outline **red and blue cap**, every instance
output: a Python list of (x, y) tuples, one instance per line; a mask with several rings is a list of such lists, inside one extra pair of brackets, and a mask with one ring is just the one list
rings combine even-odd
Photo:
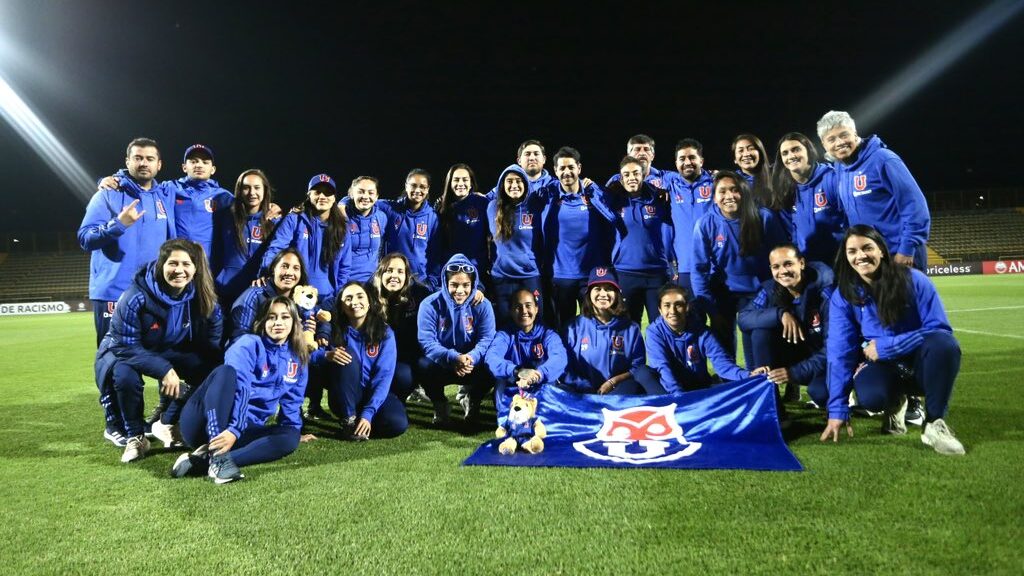
[(187, 148), (184, 154), (183, 161), (187, 161), (190, 156), (197, 152), (201, 152), (209, 156), (212, 162), (214, 159), (214, 154), (211, 148), (202, 144), (193, 144)]
[(318, 185), (324, 184), (330, 187), (335, 194), (337, 193), (337, 187), (334, 179), (327, 174), (321, 174), (313, 176), (310, 180), (306, 190), (313, 190)]
[(599, 266), (592, 269), (590, 273), (587, 285), (588, 288), (598, 284), (609, 284), (615, 287), (618, 290), (622, 290), (621, 289), (618, 283), (617, 275), (614, 268), (606, 266)]

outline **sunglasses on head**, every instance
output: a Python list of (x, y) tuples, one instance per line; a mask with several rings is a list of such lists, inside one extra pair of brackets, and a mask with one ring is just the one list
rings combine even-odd
[(446, 266), (446, 272), (451, 273), (464, 273), (473, 274), (476, 272), (476, 268), (470, 264), (450, 264)]

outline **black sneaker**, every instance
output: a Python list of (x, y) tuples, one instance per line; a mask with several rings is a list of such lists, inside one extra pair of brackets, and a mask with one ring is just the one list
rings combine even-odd
[(208, 475), (217, 484), (223, 484), (242, 479), (244, 476), (238, 467), (233, 461), (229, 453), (225, 454), (210, 456)]
[(368, 436), (363, 434), (357, 434), (355, 432), (358, 422), (358, 417), (354, 415), (342, 420), (341, 424), (342, 432), (342, 438), (351, 441), (363, 441), (368, 440)]
[(208, 454), (204, 453), (200, 455), (195, 452), (181, 454), (177, 459), (171, 469), (171, 477), (180, 478), (187, 476), (200, 476), (208, 474), (209, 463)]
[(304, 414), (305, 420), (329, 420), (334, 418), (318, 404), (311, 404), (309, 406)]
[(916, 396), (908, 396), (908, 404), (906, 413), (904, 419), (905, 425), (923, 426), (925, 417), (923, 408), (921, 398)]

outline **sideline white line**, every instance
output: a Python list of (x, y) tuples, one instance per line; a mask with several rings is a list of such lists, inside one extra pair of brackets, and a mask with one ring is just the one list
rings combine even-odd
[(984, 308), (962, 309), (946, 310), (950, 313), (959, 312), (969, 312), (986, 311), (1005, 310), (1024, 309), (1024, 305), (1014, 306), (992, 307)]
[(1000, 337), (1015, 339), (1024, 340), (1024, 336), (1016, 335), (1004, 334), (988, 332), (985, 331), (971, 330), (960, 328), (954, 328), (954, 332), (965, 332), (963, 333), (982, 335)]

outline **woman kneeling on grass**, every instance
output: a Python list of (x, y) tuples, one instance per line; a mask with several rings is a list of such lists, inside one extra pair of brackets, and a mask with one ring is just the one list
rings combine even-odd
[[(240, 336), (225, 354), (225, 364), (215, 369), (187, 402), (180, 419), (181, 432), (187, 445), (196, 449), (179, 457), (171, 470), (174, 477), (206, 473), (218, 484), (242, 479), (239, 467), (277, 460), (295, 451), (300, 441), (302, 422), (300, 413), (306, 385), (308, 355), (296, 306), (288, 297), (274, 296), (262, 308), (251, 333)], [(267, 426), (267, 420), (276, 415), (276, 424)]]
[[(882, 433), (901, 435), (907, 433), (904, 418), (907, 406), (907, 394), (925, 394), (926, 414), (922, 442), (945, 455), (964, 455), (964, 448), (944, 422), (955, 379), (959, 371), (961, 352), (948, 321), (943, 305), (933, 285), (924, 273), (894, 262), (883, 238), (873, 226), (855, 225), (847, 230), (836, 258), (836, 289), (830, 300), (827, 342), (829, 400), (828, 405), (828, 423), (820, 439), (838, 441), (844, 422), (850, 436), (848, 396), (852, 385), (862, 406), (872, 411), (884, 411)], [(866, 362), (857, 367), (862, 355)]]

